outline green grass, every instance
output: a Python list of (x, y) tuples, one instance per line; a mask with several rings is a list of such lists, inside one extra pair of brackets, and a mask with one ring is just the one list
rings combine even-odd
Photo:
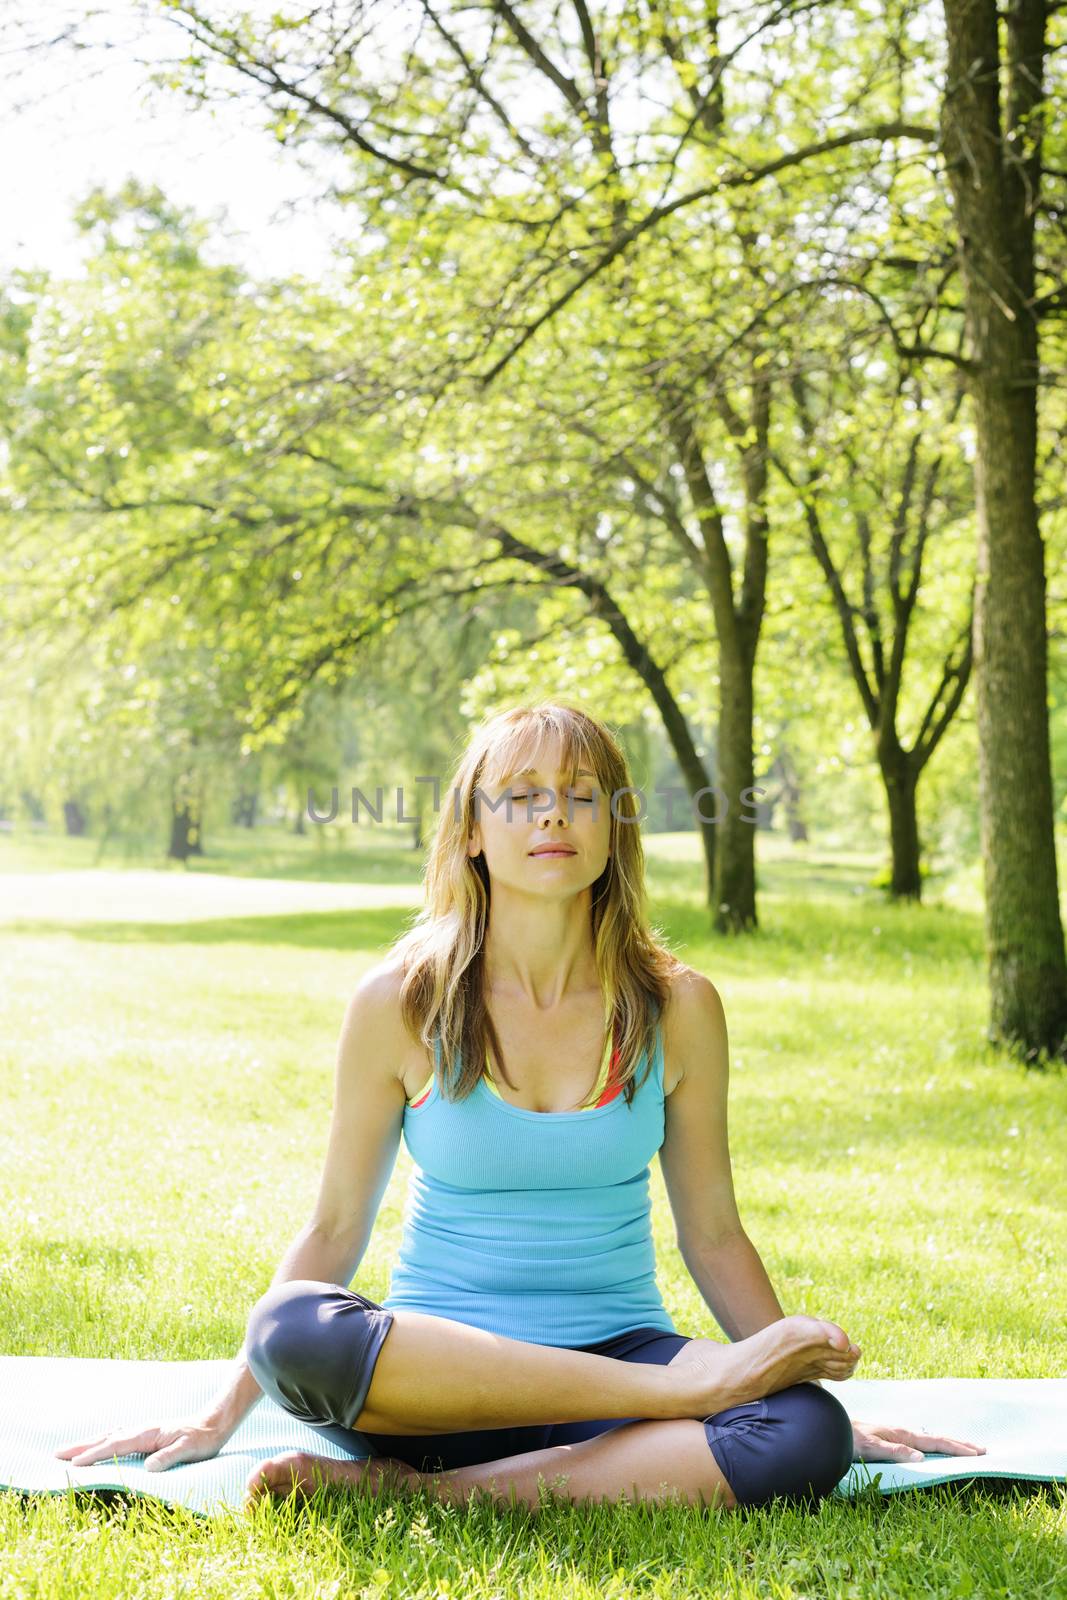
[[(95, 843), (17, 836), (0, 840), (0, 871), (36, 874), (39, 894), (20, 894), (0, 935), (0, 1349), (7, 1353), (178, 1359), (231, 1356), (241, 1344), (247, 1314), (312, 1205), (325, 1146), (336, 1035), (351, 986), (410, 916), (419, 860), (402, 834), (367, 830), (365, 846), (233, 829), (192, 872), (161, 871), (149, 895), (108, 856), (69, 917), (44, 874), (92, 864)], [(740, 1212), (786, 1308), (834, 1317), (865, 1350), (858, 1376), (1062, 1376), (1067, 1218), (1062, 1152), (1067, 1095), (1063, 1072), (1029, 1073), (988, 1049), (980, 919), (948, 903), (893, 909), (869, 885), (880, 860), (760, 840), (761, 931), (739, 942), (708, 937), (694, 835), (647, 838), (653, 916), (686, 959), (712, 977), (724, 997), (732, 1042), (731, 1144)], [(0, 1600), (13, 1596), (471, 1596), (478, 1600), (600, 1600), (616, 1596), (1018, 1596), (1020, 1600), (1066, 1594), (1063, 1487), (977, 1484), (824, 1504), (815, 1515), (769, 1508), (708, 1517), (681, 1506), (549, 1507), (539, 1514), (324, 1494), (300, 1512), (264, 1501), (252, 1516), (206, 1519), (144, 1499), (0, 1494)], [(655, 1227), (663, 1295), (679, 1329), (722, 1337), (678, 1257), (660, 1173), (654, 1168)], [(398, 1240), (408, 1157), (402, 1149), (356, 1286), (380, 1299)], [(245, 899), (256, 876), (276, 879), (284, 914), (250, 914)], [(298, 909), (322, 884), (351, 887), (344, 907)], [(195, 897), (221, 872), (232, 880), (201, 915)]]

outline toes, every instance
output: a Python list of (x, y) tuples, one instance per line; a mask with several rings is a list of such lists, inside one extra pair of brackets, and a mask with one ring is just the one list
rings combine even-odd
[(261, 1462), (253, 1471), (246, 1483), (246, 1498), (252, 1498), (265, 1494), (287, 1494), (292, 1492), (294, 1486), (299, 1487), (309, 1468), (311, 1458), (300, 1452), (290, 1452)]

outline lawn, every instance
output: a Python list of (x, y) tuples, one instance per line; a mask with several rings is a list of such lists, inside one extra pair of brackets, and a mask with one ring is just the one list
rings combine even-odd
[[(18, 833), (0, 839), (0, 1011), (0, 1353), (174, 1359), (233, 1356), (248, 1313), (311, 1208), (325, 1147), (335, 1044), (347, 995), (418, 905), (419, 860), (403, 833), (367, 828), (363, 839), (232, 830), (188, 871), (153, 860), (98, 858), (95, 844)], [(707, 936), (695, 835), (647, 836), (652, 917), (687, 961), (709, 974), (723, 995), (731, 1035), (731, 1144), (739, 1209), (786, 1309), (833, 1317), (865, 1351), (858, 1376), (1063, 1377), (1067, 1302), (1063, 1071), (1029, 1073), (988, 1050), (981, 922), (972, 897), (943, 882), (927, 908), (890, 908), (870, 883), (881, 860), (760, 838), (761, 932), (734, 943)], [(470, 1596), (477, 1600), (605, 1600), (614, 1596), (1019, 1596), (1067, 1595), (1067, 1498), (1062, 1487), (978, 1483), (797, 1511), (760, 1508), (714, 1516), (680, 1506), (548, 1507), (537, 1513), (325, 1494), (300, 1511), (265, 1501), (246, 1519), (206, 1519), (149, 1501), (0, 1493), (0, 1597), (177, 1596)], [(660, 1172), (653, 1167), (654, 1217), (663, 1296), (679, 1330), (722, 1337), (678, 1257)], [(386, 1293), (410, 1163), (402, 1149), (355, 1286), (376, 1299)]]

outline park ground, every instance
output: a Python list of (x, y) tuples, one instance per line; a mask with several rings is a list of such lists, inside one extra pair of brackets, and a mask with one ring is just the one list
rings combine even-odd
[[(420, 858), (400, 833), (293, 837), (277, 830), (231, 830), (188, 869), (98, 852), (94, 843), (19, 832), (0, 839), (0, 1352), (172, 1360), (233, 1356), (248, 1313), (312, 1205), (325, 1147), (336, 1036), (349, 992), (419, 905)], [(646, 837), (652, 919), (685, 960), (713, 978), (725, 1002), (731, 1042), (730, 1137), (739, 1210), (786, 1309), (833, 1317), (864, 1349), (857, 1377), (1063, 1377), (1067, 1315), (1064, 1072), (1027, 1071), (987, 1045), (983, 938), (976, 875), (932, 877), (925, 907), (889, 907), (876, 885), (879, 857), (760, 837), (760, 932), (733, 942), (708, 936), (695, 834)], [(682, 1505), (545, 1506), (537, 1513), (322, 1492), (304, 1508), (263, 1501), (248, 1518), (203, 1518), (148, 1499), (0, 1494), (0, 1599), (160, 1596), (498, 1600), (612, 1600), (616, 1597), (1009, 1597), (1028, 1600), (1067, 1595), (1067, 1497), (1063, 1486), (971, 1482), (823, 1504), (816, 1514), (766, 1508), (709, 1516)], [(663, 1295), (679, 1330), (723, 1338), (680, 1262), (658, 1165), (653, 1167), (654, 1222)], [(398, 1240), (409, 1160), (402, 1148), (355, 1286), (380, 1299)]]

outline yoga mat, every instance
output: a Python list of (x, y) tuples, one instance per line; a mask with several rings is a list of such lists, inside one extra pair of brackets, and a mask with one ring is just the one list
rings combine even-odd
[[(214, 1459), (176, 1466), (160, 1473), (145, 1471), (139, 1456), (79, 1469), (53, 1455), (54, 1450), (122, 1427), (139, 1428), (158, 1418), (192, 1416), (218, 1395), (233, 1367), (229, 1360), (205, 1360), (183, 1362), (0, 1356), (0, 1487), (33, 1492), (65, 1492), (69, 1489), (117, 1489), (149, 1496), (207, 1515), (241, 1507), (245, 1483), (256, 1462), (293, 1448), (336, 1459), (350, 1459), (346, 1452), (263, 1397)], [(857, 1379), (825, 1384), (851, 1415), (870, 1423), (910, 1426), (988, 1446), (986, 1456), (929, 1456), (916, 1463), (854, 1463), (834, 1492), (845, 1498), (869, 1486), (885, 1494), (979, 1476), (1067, 1482), (1067, 1379)]]

